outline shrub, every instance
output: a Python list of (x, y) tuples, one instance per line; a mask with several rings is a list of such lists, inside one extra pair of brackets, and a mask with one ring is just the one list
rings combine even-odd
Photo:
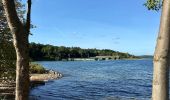
[(39, 64), (35, 63), (30, 63), (30, 73), (35, 74), (42, 74), (46, 72), (45, 68)]

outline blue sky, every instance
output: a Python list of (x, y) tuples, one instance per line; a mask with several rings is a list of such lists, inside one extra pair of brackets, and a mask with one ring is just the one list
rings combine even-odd
[(46, 44), (50, 44), (58, 46), (70, 46), (68, 47), (77, 46), (83, 48), (91, 48), (106, 49), (110, 49), (118, 51), (127, 52), (137, 55), (142, 55), (146, 54), (149, 55), (153, 54), (155, 46), (159, 25), (160, 16), (160, 12), (153, 11), (149, 11), (143, 6), (144, 0), (33, 0), (32, 15), (32, 23), (38, 27), (31, 30), (33, 34), (30, 38), (30, 42), (33, 42)]

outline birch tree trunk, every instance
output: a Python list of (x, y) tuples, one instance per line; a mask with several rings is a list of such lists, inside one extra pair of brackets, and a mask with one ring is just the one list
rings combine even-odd
[(153, 79), (152, 96), (152, 100), (168, 100), (169, 98), (169, 67), (170, 45), (170, 0), (164, 0), (163, 3), (163, 7), (162, 12), (160, 25), (159, 34), (157, 41), (157, 43), (154, 56), (154, 64)]
[(28, 0), (28, 9), (26, 23), (22, 23), (19, 18), (17, 14), (17, 12), (15, 6), (15, 0), (2, 0), (3, 2), (3, 8), (4, 6), (6, 16), (8, 23), (9, 26), (13, 36), (14, 45), (16, 52), (17, 57), (16, 68), (16, 90), (15, 99), (18, 100), (28, 100), (29, 92), (29, 43), (28, 39), (30, 27), (30, 22), (31, 4), (31, 0)]

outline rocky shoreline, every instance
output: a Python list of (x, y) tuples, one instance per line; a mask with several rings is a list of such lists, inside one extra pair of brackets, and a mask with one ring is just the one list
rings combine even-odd
[[(52, 80), (56, 80), (61, 78), (64, 76), (60, 73), (52, 70), (48, 70), (46, 73), (40, 74), (30, 74), (30, 88), (33, 88), (40, 85), (45, 85), (45, 83)], [(11, 81), (13, 82), (9, 82), (9, 80), (3, 79), (2, 80), (4, 81), (0, 82), (0, 100), (1, 98), (1, 97), (8, 96), (12, 97), (13, 96), (15, 95), (15, 82)]]
[(62, 74), (58, 72), (51, 70), (49, 71), (47, 72), (49, 73), (39, 74), (30, 74), (30, 81), (46, 81), (58, 79), (62, 77)]
[(51, 70), (49, 71), (47, 72), (49, 73), (39, 74), (30, 74), (30, 86), (31, 88), (41, 85), (45, 85), (45, 83), (52, 80), (56, 80), (62, 78), (63, 76), (61, 73)]

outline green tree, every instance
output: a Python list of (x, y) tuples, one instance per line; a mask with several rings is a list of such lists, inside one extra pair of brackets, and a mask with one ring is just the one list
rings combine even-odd
[(35, 61), (48, 60), (66, 60), (70, 58), (85, 58), (99, 56), (120, 56), (122, 58), (128, 58), (132, 57), (136, 58), (138, 57), (128, 54), (129, 53), (116, 52), (112, 50), (106, 49), (102, 50), (96, 49), (83, 49), (79, 47), (66, 47), (62, 46), (58, 47), (58, 46), (47, 45), (32, 43), (30, 43), (29, 54), (31, 59)]
[(157, 11), (161, 9), (163, 2), (163, 0), (146, 0), (148, 1), (144, 4), (148, 9), (149, 10), (156, 10)]
[(0, 1), (0, 75), (1, 77), (6, 76), (8, 76), (6, 75), (10, 72), (8, 71), (13, 69), (10, 69), (15, 66), (12, 62), (11, 64), (11, 60), (13, 60), (9, 57), (11, 57), (10, 55), (10, 51), (13, 51), (11, 47), (12, 47), (11, 44), (12, 43), (11, 40), (12, 36), (10, 35), (9, 30), (6, 19), (4, 15), (4, 10), (2, 5), (2, 1)]
[[(12, 35), (8, 26), (4, 11), (2, 4), (2, 0), (0, 0), (0, 77), (10, 77), (8, 76), (15, 78), (15, 66), (16, 56), (14, 47), (12, 41)], [(17, 0), (15, 1), (16, 5), (17, 12), (18, 12), (21, 19), (23, 19), (23, 16), (24, 10), (22, 9), (24, 5), (22, 5), (20, 1)]]
[(169, 69), (170, 45), (170, 0), (147, 0), (147, 3), (146, 1), (145, 6), (147, 6), (149, 10), (158, 10), (162, 7), (161, 21), (160, 23), (159, 34), (157, 40), (157, 42), (154, 55), (153, 64), (154, 62), (153, 75), (152, 93), (152, 100), (168, 100), (169, 98)]
[(19, 14), (17, 14), (16, 6), (15, 1), (16, 0), (2, 0), (3, 6), (5, 13), (7, 21), (9, 27), (13, 37), (13, 41), (17, 57), (16, 66), (16, 92), (15, 99), (18, 100), (28, 100), (29, 92), (29, 46), (28, 37), (30, 33), (30, 29), (31, 25), (30, 26), (31, 17), (30, 19), (31, 9), (31, 0), (28, 0), (28, 7), (27, 11), (26, 20), (23, 20), (19, 18)]

